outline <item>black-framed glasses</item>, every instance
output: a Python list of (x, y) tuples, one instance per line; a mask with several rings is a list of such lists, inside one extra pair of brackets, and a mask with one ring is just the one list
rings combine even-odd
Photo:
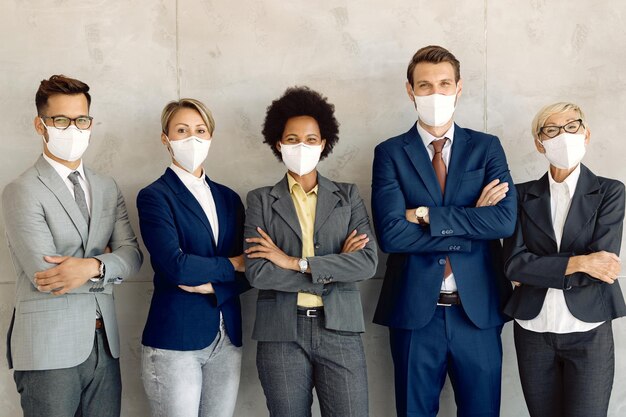
[(578, 120), (571, 121), (564, 125), (560, 126), (552, 125), (544, 126), (539, 129), (539, 132), (549, 138), (553, 138), (559, 135), (562, 129), (563, 130), (568, 133), (573, 133), (571, 134), (577, 133), (579, 129), (583, 126), (582, 119), (576, 119)]
[(82, 115), (75, 118), (71, 118), (64, 116), (39, 116), (43, 119), (52, 119), (53, 125), (55, 128), (63, 130), (67, 129), (73, 122), (76, 127), (81, 130), (89, 129), (92, 123), (93, 117), (84, 115)]

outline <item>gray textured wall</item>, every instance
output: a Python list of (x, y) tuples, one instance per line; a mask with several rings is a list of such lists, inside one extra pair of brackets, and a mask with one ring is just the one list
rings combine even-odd
[[(86, 81), (92, 86), (95, 126), (86, 162), (92, 167), (116, 178), (125, 195), (135, 230), (139, 230), (134, 202), (137, 191), (161, 174), (169, 160), (159, 141), (159, 114), (166, 101), (187, 95), (205, 101), (213, 111), (218, 125), (206, 167), (213, 179), (234, 187), (242, 196), (253, 187), (274, 183), (285, 170), (261, 143), (260, 127), (266, 106), (289, 85), (306, 84), (325, 93), (336, 106), (342, 137), (333, 155), (319, 167), (333, 179), (357, 183), (368, 202), (373, 148), (381, 140), (407, 130), (416, 117), (404, 91), (405, 67), (416, 48), (433, 43), (446, 46), (460, 58), (465, 85), (456, 120), (462, 125), (496, 134), (502, 141), (516, 182), (538, 177), (546, 170), (546, 161), (534, 151), (528, 124), (541, 104), (564, 99), (580, 103), (591, 122), (592, 142), (585, 162), (598, 174), (626, 180), (625, 147), (621, 134), (626, 95), (623, 67), (626, 63), (626, 5), (623, 1), (509, 0), (433, 1), (423, 0), (299, 1), (239, 0), (1, 0), (0, 5), (0, 188), (33, 163), (42, 148), (32, 128), (34, 93), (40, 80), (54, 73), (64, 73)], [(147, 416), (147, 407), (139, 376), (139, 341), (151, 294), (151, 271), (147, 262), (140, 274), (115, 290), (123, 342), (124, 416)], [(368, 358), (372, 417), (393, 416), (393, 388), (386, 328), (370, 325), (364, 337)], [(253, 417), (267, 415), (254, 364), (255, 343), (249, 340), (253, 312), (254, 292), (243, 295), (246, 341), (243, 372), (236, 416)], [(527, 416), (518, 378), (510, 323), (504, 331), (503, 417)], [(616, 377), (610, 411), (612, 417), (626, 415), (626, 319), (614, 323), (616, 346)], [(5, 245), (0, 243), (0, 334), (8, 327), (15, 278)], [(9, 417), (21, 415), (12, 375), (3, 361), (0, 365), (0, 414)], [(375, 279), (362, 285), (366, 318), (371, 321), (381, 281)], [(452, 390), (447, 384), (442, 394), (441, 416), (455, 416)], [(4, 358), (5, 346), (0, 343), (0, 356)]]

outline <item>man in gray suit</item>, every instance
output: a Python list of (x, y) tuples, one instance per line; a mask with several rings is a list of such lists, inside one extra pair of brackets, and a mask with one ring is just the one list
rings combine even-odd
[(119, 361), (119, 341), (112, 286), (138, 271), (143, 259), (135, 235), (130, 225), (123, 197), (113, 179), (96, 173), (83, 166), (81, 158), (89, 143), (92, 121), (89, 115), (90, 98), (88, 86), (83, 82), (60, 75), (42, 81), (36, 95), (37, 115), (34, 120), (35, 131), (43, 138), (43, 153), (33, 166), (6, 187), (1, 197), (8, 244), (17, 277), (14, 316), (7, 336), (9, 366), (15, 369), (14, 376), (25, 417), (120, 416), (121, 384)]

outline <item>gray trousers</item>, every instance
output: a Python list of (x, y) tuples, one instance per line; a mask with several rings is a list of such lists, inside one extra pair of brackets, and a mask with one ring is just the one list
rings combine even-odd
[(74, 367), (62, 369), (33, 371), (14, 371), (14, 377), (18, 392), (21, 397), (21, 404), (25, 417), (119, 417), (121, 409), (121, 390), (122, 390), (119, 360), (112, 357), (109, 350), (104, 329), (95, 330), (94, 344), (91, 354), (83, 363)]
[(296, 342), (258, 342), (257, 351), (257, 365), (259, 376), (271, 417), (311, 417), (312, 391), (315, 387), (323, 417), (368, 417), (368, 399), (366, 361), (360, 333), (332, 331), (325, 328), (323, 317), (313, 318), (298, 316), (297, 326), (298, 338)]
[(563, 334), (531, 332), (514, 323), (514, 336), (521, 382), (530, 417), (606, 417), (614, 378), (614, 346), (611, 322), (609, 321), (590, 331)]

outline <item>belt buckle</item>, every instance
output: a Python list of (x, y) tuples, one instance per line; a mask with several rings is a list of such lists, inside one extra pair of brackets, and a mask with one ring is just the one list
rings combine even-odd
[(313, 309), (307, 309), (306, 312), (306, 317), (311, 318), (316, 318), (317, 316), (317, 310)]
[[(442, 294), (449, 295), (454, 293), (454, 291), (446, 290), (441, 290), (440, 293), (440, 297), (441, 295)], [(446, 303), (441, 303), (437, 302), (437, 306), (441, 306), (448, 307), (452, 306), (452, 304)]]

